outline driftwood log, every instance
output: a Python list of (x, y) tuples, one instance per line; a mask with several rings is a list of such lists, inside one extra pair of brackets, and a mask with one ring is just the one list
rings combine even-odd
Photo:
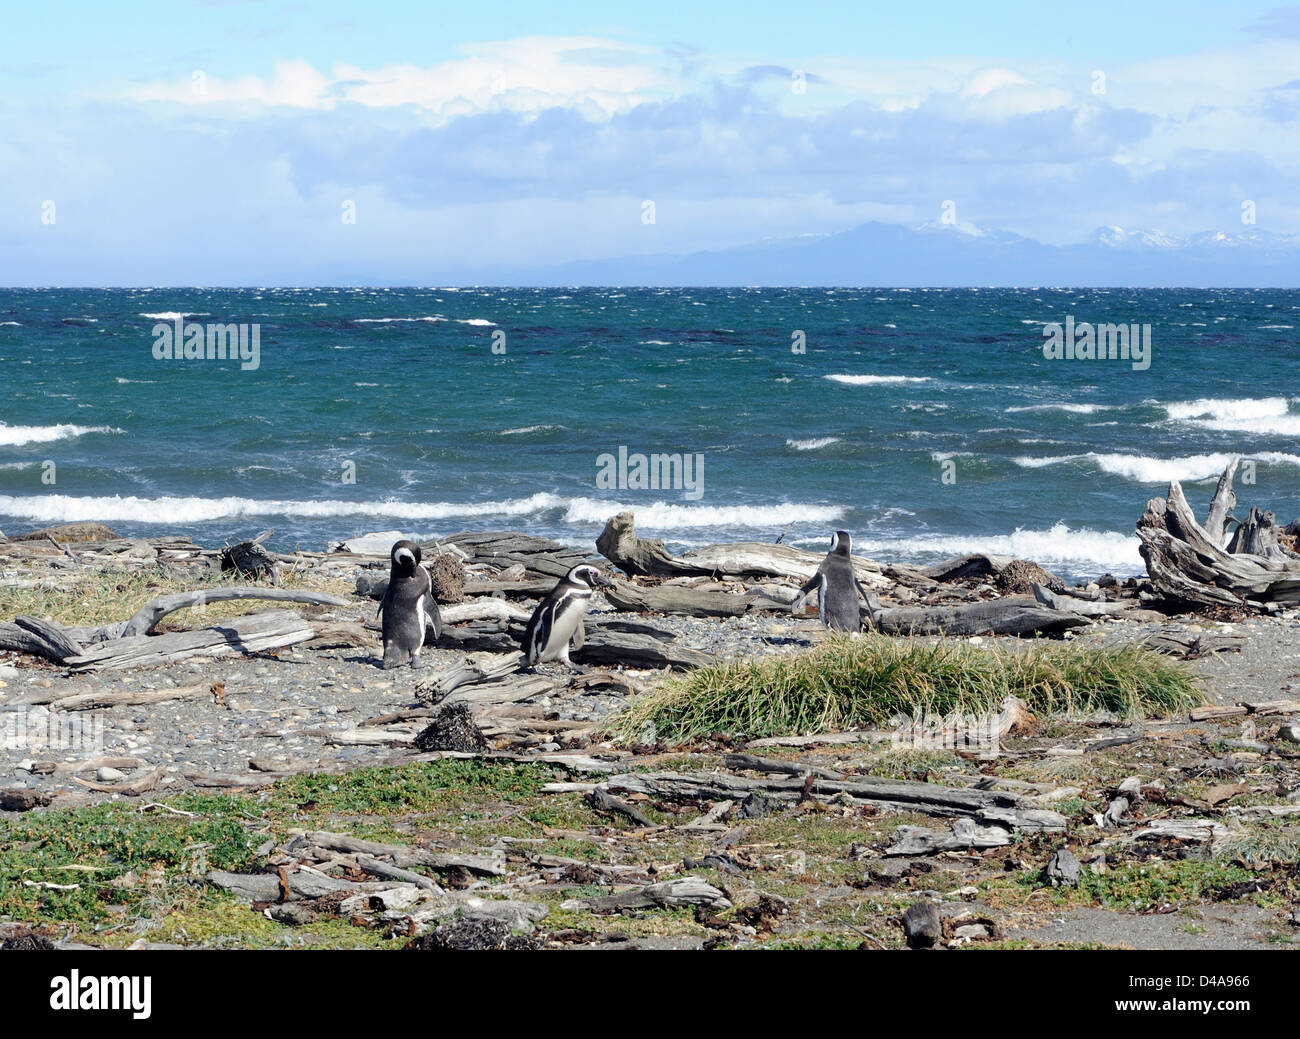
[(572, 567), (585, 562), (597, 562), (587, 554), (555, 541), (518, 532), (498, 532), (480, 533), (462, 532), (422, 546), (433, 549), (453, 548), (463, 555), (467, 565), (485, 565), (500, 571), (519, 563), (524, 567), (526, 576), (534, 578), (548, 577), (554, 579), (564, 576)]
[[(847, 780), (828, 779), (814, 775), (752, 779), (723, 773), (628, 773), (609, 777), (601, 786), (608, 791), (646, 795), (672, 801), (719, 800), (742, 801), (755, 792), (784, 801), (799, 801), (808, 796), (846, 795), (854, 800), (903, 811), (911, 811), (943, 817), (972, 817), (980, 822), (1033, 831), (1064, 830), (1067, 821), (1056, 812), (1037, 808), (1019, 795), (1005, 791), (949, 787), (922, 782), (862, 776)], [(543, 791), (565, 792), (570, 784), (548, 784)]]
[(1262, 555), (1224, 547), (1223, 530), (1229, 520), (1227, 514), (1236, 499), (1231, 486), (1236, 460), (1222, 474), (1207, 520), (1210, 528), (1199, 525), (1178, 481), (1171, 482), (1166, 498), (1150, 500), (1136, 527), (1155, 596), (1178, 606), (1234, 606), (1300, 602), (1300, 559), (1279, 547), (1272, 515), (1252, 509), (1246, 531), (1239, 530), (1232, 540), (1237, 549), (1256, 548)]
[(774, 611), (787, 609), (796, 595), (795, 589), (791, 589), (789, 598), (783, 601), (756, 589), (740, 595), (671, 585), (643, 587), (626, 582), (616, 582), (614, 587), (604, 590), (605, 598), (619, 610), (640, 612), (644, 611), (702, 617), (721, 617), (740, 616), (753, 611), (764, 610)]
[(212, 656), (261, 652), (293, 645), (313, 638), (315, 633), (310, 623), (297, 614), (289, 611), (272, 610), (236, 618), (211, 626), (191, 631), (173, 632), (152, 636), (136, 636), (99, 643), (87, 649), (82, 655), (67, 658), (62, 662), (74, 671), (159, 666), (199, 655)]
[(1032, 585), (1035, 600), (1049, 609), (1075, 614), (1084, 617), (1116, 616), (1123, 613), (1135, 604), (1132, 600), (1122, 601), (1089, 600), (1066, 594), (1059, 594), (1034, 581)]
[[(805, 581), (815, 573), (825, 557), (823, 553), (805, 552), (784, 544), (742, 543), (709, 546), (678, 556), (668, 553), (661, 539), (646, 539), (636, 536), (633, 512), (622, 512), (609, 519), (596, 544), (602, 555), (631, 576), (679, 577), (684, 576), (704, 576), (746, 578), (779, 577)], [(859, 580), (868, 588), (887, 588), (890, 584), (879, 564), (859, 556), (853, 556), (852, 561)]]
[[(670, 667), (676, 670), (686, 670), (706, 665), (710, 658), (703, 653), (673, 643), (671, 633), (664, 633), (666, 639), (638, 631), (619, 630), (611, 624), (595, 624), (588, 617), (583, 648), (571, 652), (571, 660), (581, 664), (607, 664), (646, 668)], [(443, 648), (500, 653), (518, 652), (524, 629), (523, 624), (512, 622), (505, 626), (489, 621), (444, 628), (439, 645)]]
[(1011, 635), (1056, 634), (1075, 627), (1086, 626), (1090, 621), (1076, 613), (1045, 607), (1028, 598), (1010, 598), (952, 606), (905, 608), (886, 608), (873, 600), (866, 610), (871, 629), (887, 635)]
[(149, 634), (164, 617), (181, 609), (237, 599), (263, 600), (302, 603), (316, 605), (349, 606), (350, 602), (343, 598), (323, 593), (282, 589), (262, 589), (245, 586), (218, 587), (160, 596), (144, 606), (125, 623), (117, 637), (126, 638)]

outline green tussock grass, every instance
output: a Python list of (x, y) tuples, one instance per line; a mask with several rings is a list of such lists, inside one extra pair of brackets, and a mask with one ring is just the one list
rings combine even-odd
[(719, 734), (758, 737), (815, 733), (884, 726), (899, 715), (996, 712), (1007, 695), (1018, 696), (1037, 714), (1088, 712), (1103, 709), (1128, 717), (1166, 716), (1206, 702), (1199, 677), (1186, 665), (1140, 647), (1102, 648), (1043, 642), (1016, 652), (959, 642), (869, 635), (857, 638), (833, 637), (819, 647), (798, 655), (719, 663), (670, 681), (637, 702), (611, 724), (609, 734), (633, 742), (653, 734), (656, 739), (680, 744)]

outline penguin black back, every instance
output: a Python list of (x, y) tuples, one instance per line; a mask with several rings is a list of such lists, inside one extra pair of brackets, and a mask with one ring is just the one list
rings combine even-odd
[(400, 666), (408, 662), (415, 668), (422, 667), (420, 655), (424, 642), (427, 625), (433, 625), (435, 639), (441, 635), (440, 613), (432, 594), (432, 583), (429, 573), (420, 565), (422, 554), (420, 546), (408, 539), (396, 542), (390, 553), (390, 575), (388, 587), (379, 608), (382, 619), (383, 665), (385, 669)]

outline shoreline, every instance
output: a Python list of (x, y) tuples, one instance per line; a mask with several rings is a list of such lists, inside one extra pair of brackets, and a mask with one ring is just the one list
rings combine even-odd
[[(443, 854), (504, 856), (506, 878), (468, 880), (470, 895), (541, 907), (550, 916), (511, 924), (546, 947), (563, 947), (568, 904), (585, 889), (559, 878), (537, 885), (538, 862), (586, 862), (618, 890), (658, 875), (627, 864), (670, 859), (669, 875), (688, 874), (731, 891), (750, 909), (782, 899), (781, 921), (751, 915), (712, 927), (649, 912), (654, 928), (592, 908), (578, 914), (599, 948), (611, 941), (815, 945), (854, 940), (854, 927), (821, 918), (872, 902), (872, 933), (902, 945), (902, 932), (887, 917), (919, 899), (935, 900), (945, 915), (979, 928), (942, 941), (1039, 946), (1140, 946), (1155, 940), (1140, 914), (1104, 912), (1084, 899), (1046, 917), (1022, 905), (1024, 877), (1009, 882), (997, 851), (892, 853), (908, 826), (942, 835), (951, 821), (880, 807), (845, 808), (830, 796), (809, 816), (789, 806), (749, 820), (732, 804), (720, 824), (695, 831), (682, 825), (721, 802), (646, 803), (684, 816), (652, 814), (651, 838), (586, 806), (589, 791), (650, 769), (726, 775), (725, 755), (747, 743), (709, 741), (685, 747), (619, 748), (601, 741), (598, 727), (669, 673), (659, 667), (597, 666), (577, 678), (544, 664), (525, 695), (493, 700), (493, 683), (467, 686), (472, 713), (491, 747), (481, 766), (505, 775), (547, 771), (558, 794), (495, 795), (489, 786), (460, 788), (455, 755), (421, 752), (411, 742), (448, 699), (432, 708), (421, 684), (431, 675), (501, 655), (474, 649), (428, 646), (431, 669), (380, 671), (377, 634), (365, 631), (376, 601), (355, 587), (387, 574), (387, 555), (303, 555), (281, 575), (285, 586), (324, 588), (349, 600), (348, 607), (293, 607), (329, 636), (252, 656), (200, 656), (151, 668), (71, 674), (49, 662), (0, 654), (0, 716), (20, 709), (33, 721), (62, 715), (62, 697), (93, 693), (108, 701), (156, 695), (157, 700), (102, 708), (104, 741), (101, 750), (0, 749), (0, 796), (30, 801), (19, 815), (0, 811), (0, 823), (117, 804), (132, 812), (155, 801), (213, 813), (213, 797), (242, 799), (246, 811), (298, 787), (367, 791), (413, 769), (432, 770), (456, 791), (447, 811), (405, 802), (395, 820), (376, 815), (358, 835), (378, 833)], [(753, 753), (836, 774), (911, 776), (958, 788), (980, 780), (1031, 793), (1043, 810), (1065, 814), (1067, 833), (1011, 837), (1023, 858), (1038, 863), (1064, 842), (1075, 848), (1088, 871), (1099, 840), (1116, 879), (1132, 856), (1210, 855), (1207, 846), (1179, 837), (1133, 842), (1133, 835), (1171, 812), (1159, 799), (1179, 789), (1186, 804), (1204, 804), (1201, 758), (1248, 779), (1235, 808), (1174, 808), (1175, 816), (1216, 817), (1229, 829), (1270, 825), (1259, 813), (1290, 802), (1248, 777), (1271, 761), (1279, 790), (1300, 788), (1291, 760), (1222, 748), (1243, 735), (1243, 718), (1140, 720), (1101, 715), (1039, 720), (1033, 731), (1009, 737), (991, 762), (935, 750), (892, 750), (868, 733), (824, 740), (749, 740)], [(1237, 652), (1207, 654), (1189, 665), (1208, 678), (1211, 704), (1287, 700), (1300, 679), (1296, 612), (1223, 621), (1193, 614), (1174, 619), (1134, 608), (1135, 617), (1104, 618), (1062, 636), (1088, 645), (1137, 640), (1158, 631), (1245, 636)], [(86, 549), (44, 541), (0, 544), (0, 603), (39, 591), (22, 581), (53, 582), (62, 598), (107, 576), (123, 584), (131, 573), (192, 587), (210, 569), (216, 550), (167, 539)], [(619, 610), (599, 599), (588, 623), (655, 630), (685, 651), (742, 659), (806, 652), (825, 638), (818, 620), (773, 609), (715, 618)], [(1286, 930), (1280, 913), (1248, 899), (1197, 911), (1201, 932), (1166, 929), (1158, 940), (1190, 947), (1261, 947)], [(489, 567), (469, 555), (466, 602), (529, 610), (547, 579), (543, 552), (529, 564), (502, 558)], [(349, 831), (371, 816), (309, 807), (292, 814), (272, 810), (266, 821), (275, 847), (286, 847), (306, 819), (318, 829)], [(276, 913), (278, 933), (339, 942), (332, 914), (303, 894)], [(780, 579), (718, 580), (692, 578), (641, 580), (644, 588), (740, 596), (778, 590)], [(1119, 829), (1095, 826), (1120, 780), (1133, 774), (1152, 787)], [(480, 828), (466, 819), (507, 817), (535, 800), (539, 820), (561, 802), (566, 822)], [(718, 848), (719, 837), (736, 829), (771, 842), (762, 855)], [(952, 582), (943, 595), (999, 598), (996, 587), (978, 577)], [(786, 865), (754, 866), (808, 848), (812, 863), (793, 876)], [(978, 645), (1019, 646), (1023, 638), (979, 635), (947, 638)], [(1260, 716), (1258, 737), (1275, 745), (1279, 718)], [(915, 602), (928, 594), (897, 583), (888, 598)], [(198, 615), (170, 617), (161, 627), (173, 631), (204, 622)], [(167, 945), (177, 936), (164, 918), (148, 932)], [(111, 928), (104, 937), (63, 938), (64, 943), (118, 944)], [(252, 880), (229, 880), (235, 901), (265, 866), (253, 865)], [(813, 836), (834, 819), (834, 838), (822, 848)], [(135, 608), (155, 591), (132, 584)], [(269, 604), (212, 604), (239, 613)], [(363, 877), (331, 873), (364, 892)], [(449, 894), (462, 916), (480, 911)], [(420, 931), (449, 920), (442, 909)], [(472, 620), (462, 630), (494, 627)]]

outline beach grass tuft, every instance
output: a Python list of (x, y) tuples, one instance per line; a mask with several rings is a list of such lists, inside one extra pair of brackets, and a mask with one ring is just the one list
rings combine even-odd
[(1041, 641), (1016, 652), (957, 641), (868, 635), (855, 638), (835, 636), (813, 650), (795, 655), (716, 663), (666, 683), (636, 702), (610, 724), (607, 734), (627, 742), (643, 741), (648, 736), (670, 743), (686, 743), (719, 734), (757, 738), (881, 727), (900, 716), (995, 713), (1009, 694), (1021, 698), (1035, 714), (1074, 714), (1105, 710), (1129, 718), (1170, 715), (1206, 702), (1201, 680), (1188, 666), (1140, 646), (1096, 647)]

